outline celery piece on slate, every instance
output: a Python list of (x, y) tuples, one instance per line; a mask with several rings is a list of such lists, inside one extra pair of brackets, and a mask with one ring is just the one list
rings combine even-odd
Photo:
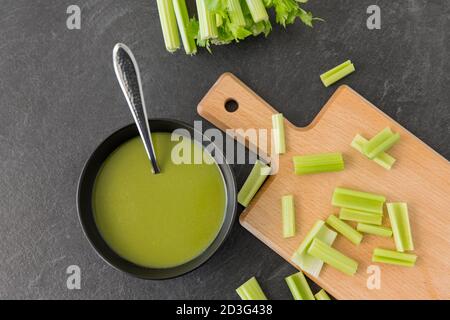
[(236, 290), (237, 294), (239, 295), (242, 300), (267, 300), (267, 298), (261, 288), (258, 282), (255, 277), (253, 277), (250, 279), (238, 288)]
[(321, 79), (325, 87), (328, 87), (338, 81), (347, 76), (355, 71), (355, 68), (353, 64), (350, 60), (347, 60), (347, 61), (324, 73), (320, 76)]
[(293, 296), (294, 300), (315, 300), (314, 296), (304, 274), (301, 271), (286, 278), (285, 279), (285, 280)]

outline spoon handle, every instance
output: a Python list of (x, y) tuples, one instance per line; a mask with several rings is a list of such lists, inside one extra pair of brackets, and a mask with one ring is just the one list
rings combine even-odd
[(118, 43), (114, 48), (113, 53), (113, 62), (116, 75), (126, 99), (132, 113), (145, 147), (147, 153), (152, 165), (152, 172), (156, 174), (160, 172), (157, 162), (153, 145), (151, 135), (144, 98), (142, 90), (142, 85), (138, 65), (134, 56), (130, 49), (126, 45)]

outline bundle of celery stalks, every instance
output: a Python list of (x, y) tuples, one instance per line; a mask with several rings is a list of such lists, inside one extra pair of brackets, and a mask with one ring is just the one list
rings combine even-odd
[(186, 54), (193, 55), (197, 53), (197, 46), (206, 48), (211, 53), (211, 45), (223, 45), (243, 40), (250, 36), (267, 35), (271, 32), (272, 28), (268, 10), (273, 9), (276, 23), (286, 26), (295, 22), (297, 18), (311, 28), (314, 20), (320, 20), (314, 17), (311, 12), (304, 11), (300, 6), (309, 0), (195, 0), (197, 17), (190, 17), (186, 0), (157, 0), (158, 9), (166, 48), (169, 52), (174, 52), (180, 48), (180, 35)]

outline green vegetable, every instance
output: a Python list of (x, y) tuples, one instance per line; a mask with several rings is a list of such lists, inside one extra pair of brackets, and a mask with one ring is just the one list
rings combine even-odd
[(374, 159), (378, 155), (392, 147), (400, 139), (400, 135), (398, 133), (394, 134), (390, 128), (386, 128), (380, 132), (366, 143), (363, 147), (364, 154), (370, 159)]
[(403, 253), (395, 251), (377, 248), (373, 251), (372, 261), (375, 262), (384, 263), (402, 266), (410, 267), (414, 266), (417, 259), (417, 256), (413, 254)]
[(357, 245), (361, 243), (363, 236), (363, 235), (349, 225), (338, 218), (334, 215), (331, 215), (327, 218), (326, 223), (353, 243)]
[(228, 0), (227, 3), (227, 7), (229, 16), (232, 24), (238, 27), (244, 27), (246, 24), (245, 18), (242, 9), (240, 2), (240, 0)]
[(392, 229), (397, 250), (401, 252), (407, 251), (414, 250), (413, 242), (409, 219), (408, 209), (406, 203), (387, 203), (387, 208)]
[(310, 247), (307, 253), (321, 260), (329, 265), (346, 274), (351, 275), (355, 274), (358, 267), (358, 263), (354, 260), (346, 256), (337, 250), (320, 240), (316, 238), (312, 242)]
[(357, 228), (357, 230), (364, 233), (371, 234), (383, 237), (392, 237), (392, 231), (390, 228), (379, 226), (371, 225), (362, 223), (358, 223)]
[(341, 208), (339, 215), (339, 219), (349, 221), (354, 221), (362, 223), (370, 224), (375, 225), (381, 225), (383, 216), (380, 214), (376, 214), (368, 212), (361, 211), (350, 209), (345, 208)]
[(238, 202), (245, 207), (249, 206), (248, 205), (270, 173), (270, 167), (261, 162), (258, 159), (255, 163), (253, 168), (249, 176), (241, 189), (238, 194)]
[(202, 41), (206, 41), (212, 39), (218, 38), (218, 32), (215, 13), (209, 10), (207, 5), (208, 0), (196, 0), (198, 17), (199, 23), (199, 39)]
[(314, 296), (306, 279), (303, 273), (301, 271), (286, 278), (285, 279), (285, 280), (293, 296), (294, 300), (315, 300)]
[(295, 220), (295, 211), (294, 200), (292, 195), (287, 195), (282, 197), (282, 211), (283, 233), (283, 238), (287, 238), (295, 236), (296, 229)]
[(236, 290), (237, 294), (239, 295), (242, 300), (267, 300), (267, 298), (261, 288), (258, 282), (255, 277), (253, 277), (250, 279), (238, 288)]
[(269, 17), (266, 9), (262, 0), (246, 0), (247, 5), (249, 9), (254, 22), (257, 23), (265, 21), (269, 21)]
[(331, 245), (334, 241), (336, 239), (337, 233), (331, 230), (325, 226), (325, 222), (321, 220), (318, 220), (310, 231), (306, 236), (300, 245), (291, 258), (292, 261), (305, 272), (316, 278), (318, 277), (323, 266), (323, 262), (320, 260), (308, 254), (307, 252), (314, 238), (319, 239), (325, 243)]
[(168, 52), (174, 52), (180, 48), (180, 42), (175, 13), (173, 4), (172, 0), (157, 0), (157, 5), (159, 13), (160, 21), (164, 39), (165, 45)]
[(183, 44), (186, 54), (192, 55), (196, 54), (197, 50), (196, 41), (195, 43), (195, 38), (191, 29), (191, 25), (185, 0), (173, 0), (173, 2), (176, 18), (181, 36)]
[(369, 212), (381, 214), (383, 213), (383, 205), (386, 200), (384, 196), (374, 194), (365, 192), (357, 191), (352, 190), (343, 188), (336, 188), (333, 195), (332, 201), (332, 205), (339, 207), (352, 209)]
[[(390, 170), (396, 161), (397, 160), (385, 152), (381, 152), (375, 157), (372, 160), (384, 168), (388, 170)], [(368, 140), (358, 134), (359, 135), (356, 135), (351, 144), (352, 147), (364, 155), (365, 155), (363, 149), (364, 149), (364, 145), (368, 142)]]
[(317, 293), (315, 295), (316, 300), (331, 300), (331, 299), (328, 295), (325, 290), (322, 289)]
[(301, 156), (297, 156), (293, 157), (295, 172), (298, 175), (326, 172), (340, 171), (344, 170), (344, 161), (341, 153), (328, 153), (324, 154), (320, 154)]
[(320, 76), (321, 79), (326, 88), (338, 81), (355, 71), (355, 67), (354, 66), (350, 60), (347, 60), (347, 61), (324, 73)]
[(273, 135), (275, 136), (273, 137), (275, 153), (278, 154), (284, 154), (286, 151), (285, 135), (284, 122), (284, 118), (282, 114), (274, 114), (272, 117)]

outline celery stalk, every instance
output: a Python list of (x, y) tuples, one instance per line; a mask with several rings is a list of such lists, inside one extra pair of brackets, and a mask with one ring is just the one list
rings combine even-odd
[(373, 251), (372, 262), (377, 262), (390, 264), (409, 267), (413, 267), (417, 259), (417, 256), (413, 254), (403, 253), (395, 251), (377, 248)]
[(401, 252), (407, 251), (414, 250), (414, 248), (411, 231), (409, 219), (408, 209), (406, 203), (387, 203), (387, 208), (392, 229), (397, 250)]
[(357, 245), (361, 243), (363, 236), (363, 235), (346, 223), (338, 218), (334, 215), (331, 215), (327, 218), (326, 223), (353, 243)]
[(247, 5), (252, 17), (254, 22), (257, 23), (264, 21), (268, 21), (269, 17), (266, 9), (264, 5), (263, 0), (246, 0)]
[(321, 260), (329, 265), (346, 274), (350, 275), (354, 275), (356, 272), (358, 267), (358, 263), (354, 260), (346, 256), (337, 250), (328, 245), (322, 241), (318, 239), (314, 239), (307, 253)]
[(354, 221), (368, 224), (377, 225), (381, 225), (382, 223), (382, 218), (383, 218), (382, 214), (378, 214), (367, 212), (361, 211), (345, 208), (341, 208), (339, 215), (339, 219), (349, 221)]
[(173, 0), (173, 3), (178, 26), (183, 44), (186, 54), (193, 55), (197, 52), (197, 47), (194, 38), (190, 34), (188, 29), (189, 27), (189, 17), (187, 8), (185, 0)]
[(283, 238), (287, 238), (295, 236), (296, 229), (295, 220), (295, 211), (294, 200), (292, 195), (287, 195), (282, 197), (282, 211), (283, 233)]
[(258, 282), (255, 277), (253, 277), (250, 279), (238, 288), (236, 290), (237, 294), (239, 295), (242, 300), (267, 300), (267, 298), (261, 288)]
[(285, 135), (284, 122), (284, 118), (282, 114), (274, 114), (272, 117), (273, 135), (275, 136), (273, 137), (275, 153), (278, 154), (284, 154), (286, 151)]
[(270, 173), (270, 167), (261, 162), (258, 159), (255, 163), (253, 168), (249, 176), (241, 189), (238, 194), (238, 202), (245, 207), (249, 206), (248, 205)]
[(316, 238), (321, 240), (328, 245), (332, 245), (335, 240), (338, 234), (325, 226), (325, 222), (321, 220), (318, 220), (313, 227), (306, 236), (300, 245), (291, 258), (292, 261), (305, 272), (316, 278), (318, 277), (323, 266), (323, 262), (320, 260), (308, 254), (307, 251), (313, 240)]
[(241, 27), (246, 25), (245, 19), (240, 2), (240, 0), (228, 0), (227, 6), (228, 8), (228, 12), (230, 19), (233, 24), (237, 26), (241, 26)]
[(303, 273), (301, 271), (286, 278), (285, 279), (285, 280), (293, 296), (294, 300), (315, 300), (314, 296), (306, 279)]
[(370, 159), (374, 159), (376, 156), (392, 147), (400, 139), (400, 135), (398, 133), (394, 134), (389, 127), (387, 127), (376, 135), (366, 143), (363, 147), (364, 154)]
[[(388, 170), (390, 170), (396, 161), (397, 160), (385, 152), (381, 152), (375, 157), (372, 160), (379, 165)], [(352, 147), (364, 155), (365, 155), (363, 149), (364, 149), (364, 145), (369, 141), (360, 135), (358, 133), (354, 138), (351, 144)]]
[(386, 200), (384, 196), (374, 194), (365, 192), (356, 191), (348, 189), (342, 188), (336, 188), (333, 195), (332, 200), (332, 205), (339, 207), (352, 209), (369, 212), (381, 214), (383, 213), (383, 205)]
[(325, 87), (328, 87), (338, 81), (355, 71), (355, 67), (354, 66), (350, 60), (347, 60), (347, 61), (328, 71), (322, 74), (320, 77)]
[(344, 170), (344, 161), (341, 153), (327, 153), (325, 154), (320, 154), (301, 156), (297, 156), (293, 157), (294, 166), (295, 172), (298, 175), (309, 174), (314, 173), (329, 172), (340, 171)]
[(172, 0), (157, 0), (157, 4), (160, 20), (162, 30), (165, 44), (167, 51), (174, 52), (180, 48), (180, 42), (179, 35), (177, 27), (177, 23)]
[(331, 300), (331, 299), (328, 295), (325, 290), (322, 289), (317, 293), (315, 295), (316, 300)]
[(207, 0), (196, 0), (198, 16), (200, 33), (200, 39), (205, 40), (214, 39), (218, 37), (218, 30), (217, 25), (216, 16), (213, 12), (209, 11), (206, 4)]
[(371, 225), (362, 223), (358, 223), (357, 228), (358, 231), (365, 233), (379, 236), (384, 237), (392, 237), (393, 232), (390, 228), (379, 226)]

